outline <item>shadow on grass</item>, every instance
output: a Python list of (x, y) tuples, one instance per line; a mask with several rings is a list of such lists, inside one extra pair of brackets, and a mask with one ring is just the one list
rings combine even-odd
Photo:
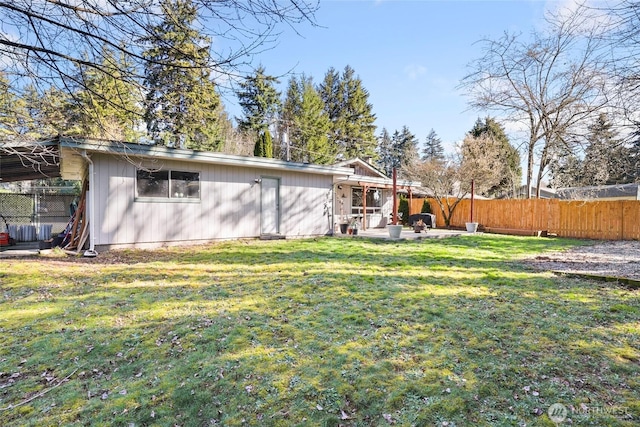
[(146, 258), (130, 264), (95, 263), (88, 267), (68, 262), (69, 271), (43, 270), (40, 276), (16, 268), (3, 277), (1, 372), (17, 375), (0, 374), (0, 406), (5, 407), (29, 397), (78, 369), (69, 381), (25, 405), (0, 413), (8, 425), (94, 423), (117, 425), (384, 425), (438, 425), (445, 421), (459, 425), (553, 425), (545, 414), (551, 403), (615, 406), (617, 413), (592, 413), (587, 422), (603, 425), (631, 425), (638, 416), (638, 315), (635, 295), (617, 287), (556, 278), (523, 270), (513, 256), (532, 251), (526, 242), (509, 250), (504, 239), (490, 247), (476, 239), (441, 244), (368, 242), (294, 242), (287, 244), (214, 245), (196, 253), (178, 251), (172, 256)]

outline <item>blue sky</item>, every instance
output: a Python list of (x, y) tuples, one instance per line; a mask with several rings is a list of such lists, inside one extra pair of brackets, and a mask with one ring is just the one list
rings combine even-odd
[[(506, 30), (528, 34), (541, 22), (545, 8), (550, 4), (558, 7), (560, 2), (547, 2), (539, 0), (463, 1), (411, 0), (365, 1), (321, 0), (315, 27), (307, 25), (296, 27), (298, 34), (288, 29), (281, 35), (276, 46), (255, 56), (252, 61), (254, 66), (263, 64), (267, 74), (281, 76), (280, 91), (285, 91), (289, 72), (304, 73), (318, 83), (322, 81), (327, 70), (331, 67), (341, 70), (348, 64), (353, 68), (370, 94), (369, 100), (377, 117), (377, 136), (384, 126), (391, 133), (405, 125), (422, 143), (432, 127), (449, 150), (469, 131), (478, 117), (484, 117), (487, 113), (468, 111), (465, 95), (456, 88), (467, 71), (467, 64), (480, 55), (480, 47), (476, 42), (484, 38), (498, 38)], [(228, 105), (227, 109), (233, 117), (241, 114), (236, 105)]]

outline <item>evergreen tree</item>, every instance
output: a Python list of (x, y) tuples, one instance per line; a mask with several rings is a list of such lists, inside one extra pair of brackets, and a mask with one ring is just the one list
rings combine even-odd
[(74, 100), (76, 115), (75, 123), (78, 128), (78, 132), (83, 136), (133, 142), (137, 142), (142, 135), (138, 130), (139, 126), (139, 121), (142, 114), (140, 107), (141, 96), (135, 96), (139, 93), (133, 85), (124, 81), (122, 77), (123, 70), (131, 69), (124, 62), (124, 57), (116, 58), (113, 52), (105, 48), (102, 55), (104, 59), (101, 69), (85, 68), (81, 70), (81, 77), (83, 82), (82, 89), (75, 95)]
[(275, 77), (266, 75), (264, 66), (259, 66), (254, 75), (247, 77), (246, 80), (239, 84), (240, 88), (236, 93), (244, 115), (242, 118), (237, 118), (240, 130), (247, 132), (256, 136), (256, 138), (264, 134), (274, 120), (280, 105), (280, 94), (274, 86), (279, 82)]
[(219, 150), (222, 144), (218, 124), (220, 101), (208, 67), (210, 40), (199, 33), (193, 25), (197, 17), (197, 10), (191, 0), (164, 0), (161, 4), (164, 21), (152, 29), (151, 34), (142, 40), (150, 46), (143, 54), (145, 61), (145, 84), (147, 88), (145, 120), (147, 124), (147, 130), (154, 142), (169, 146), (213, 151)]
[(553, 153), (553, 159), (548, 167), (551, 175), (550, 184), (551, 188), (556, 188), (577, 187), (582, 186), (582, 168), (583, 164), (582, 160), (575, 155), (572, 150), (566, 149), (562, 149), (557, 153)]
[(273, 158), (273, 146), (272, 137), (270, 131), (267, 129), (262, 132), (255, 145), (254, 152), (254, 156), (259, 157)]
[(625, 165), (625, 176), (627, 182), (640, 182), (640, 126), (632, 135), (633, 139), (629, 148), (628, 149), (628, 159)]
[(392, 138), (387, 129), (383, 128), (381, 133), (378, 138), (377, 155), (378, 159), (377, 162), (379, 169), (383, 171), (387, 176), (391, 176), (393, 167), (397, 167), (399, 158), (398, 154), (394, 150), (394, 146)]
[(395, 132), (392, 139), (396, 147), (396, 151), (399, 155), (399, 166), (401, 170), (412, 164), (419, 159), (419, 151), (418, 149), (419, 141), (415, 135), (410, 132), (407, 126), (403, 126), (400, 132)]
[(9, 140), (16, 139), (25, 133), (24, 120), (26, 117), (26, 108), (24, 100), (17, 94), (14, 91), (8, 79), (4, 73), (0, 71), (0, 140)]
[(331, 67), (326, 73), (324, 77), (323, 82), (318, 85), (318, 91), (323, 101), (325, 110), (331, 123), (331, 139), (335, 142), (337, 133), (336, 124), (341, 118), (344, 101), (344, 95), (342, 90), (340, 74), (335, 68)]
[(357, 157), (375, 157), (377, 142), (374, 134), (375, 130), (375, 116), (372, 111), (372, 106), (368, 101), (369, 93), (363, 86), (361, 80), (355, 76), (355, 72), (350, 66), (346, 66), (341, 76), (333, 67), (329, 69), (318, 89), (325, 106), (325, 110), (331, 123), (330, 134), (330, 143), (336, 147), (338, 153), (348, 158)]
[(418, 150), (418, 139), (409, 130), (407, 126), (403, 126), (402, 131), (395, 131), (391, 137), (385, 128), (378, 139), (378, 154), (379, 158), (378, 163), (387, 176), (391, 176), (394, 167), (400, 172), (419, 159)]
[(442, 141), (433, 129), (431, 129), (425, 140), (425, 147), (424, 145), (422, 160), (436, 160), (441, 161), (445, 160), (444, 149), (442, 145)]
[(36, 139), (51, 136), (57, 134), (46, 129), (47, 128), (42, 119), (42, 99), (34, 86), (30, 85), (23, 90), (22, 96), (26, 105), (26, 117), (25, 124), (27, 128), (27, 131), (31, 138)]
[(398, 213), (400, 217), (401, 221), (401, 223), (405, 225), (409, 225), (409, 202), (406, 196), (405, 195), (401, 195), (399, 196), (398, 205)]
[(610, 184), (619, 184), (625, 182), (625, 165), (628, 161), (629, 153), (617, 138), (617, 134), (613, 128), (613, 124), (608, 119), (607, 114), (600, 114), (594, 123), (589, 126), (589, 133), (587, 137), (588, 144), (585, 150), (585, 156), (583, 162), (581, 177), (581, 182), (583, 186), (592, 186)]
[(468, 135), (479, 141), (489, 141), (480, 137), (484, 136), (488, 136), (496, 142), (499, 152), (499, 156), (503, 159), (501, 173), (502, 177), (499, 183), (491, 188), (486, 193), (487, 196), (500, 196), (505, 195), (514, 197), (516, 188), (520, 184), (522, 176), (522, 169), (520, 163), (520, 156), (516, 148), (511, 145), (503, 127), (494, 119), (490, 117), (486, 117), (483, 122), (479, 117)]
[(68, 93), (54, 87), (51, 87), (41, 94), (38, 91), (34, 86), (27, 86), (22, 94), (26, 104), (26, 124), (30, 137), (35, 138), (48, 138), (63, 134), (74, 134), (74, 129), (78, 135), (79, 133), (74, 125), (76, 114), (74, 111), (72, 100)]
[(292, 160), (305, 161), (320, 164), (325, 164), (335, 162), (335, 151), (332, 147), (327, 136), (330, 126), (329, 118), (324, 108), (324, 104), (313, 84), (311, 79), (304, 76), (298, 78), (294, 77), (290, 79), (285, 101), (284, 102), (281, 116), (288, 126), (288, 134)]
[(429, 200), (425, 198), (421, 209), (421, 213), (433, 213)]

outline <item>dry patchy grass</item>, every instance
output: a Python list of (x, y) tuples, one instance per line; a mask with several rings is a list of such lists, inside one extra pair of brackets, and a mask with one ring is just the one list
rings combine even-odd
[(227, 242), (208, 246), (147, 251), (113, 251), (92, 259), (7, 260), (0, 263), (0, 425), (156, 425), (161, 426), (310, 425), (379, 426), (554, 425), (546, 414), (551, 403), (563, 402), (574, 425), (637, 425), (640, 415), (640, 314), (638, 293), (612, 284), (557, 277), (525, 268), (519, 258), (575, 245), (575, 241), (493, 236), (475, 236), (434, 241), (390, 242), (356, 239), (324, 239), (266, 242)]

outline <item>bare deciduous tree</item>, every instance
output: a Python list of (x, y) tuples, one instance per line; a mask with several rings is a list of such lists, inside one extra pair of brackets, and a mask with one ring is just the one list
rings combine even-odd
[[(15, 86), (32, 87), (34, 93), (45, 94), (53, 91), (73, 97), (82, 92), (110, 103), (113, 108), (127, 108), (88, 86), (81, 70), (117, 79), (127, 86), (142, 87), (144, 64), (169, 68), (208, 68), (217, 79), (217, 88), (230, 79), (248, 73), (252, 56), (273, 46), (283, 26), (291, 27), (304, 22), (314, 24), (314, 14), (318, 7), (318, 0), (249, 0), (190, 0), (199, 14), (194, 24), (205, 38), (216, 41), (210, 53), (197, 63), (187, 65), (179, 64), (172, 60), (175, 56), (151, 59), (143, 54), (149, 43), (164, 43), (158, 29), (166, 18), (161, 5), (174, 0), (0, 0), (0, 60), (3, 72)], [(42, 162), (25, 151), (12, 151), (9, 143), (0, 142), (0, 150), (8, 155), (21, 155), (28, 162)], [(119, 59), (122, 66), (115, 69), (104, 64), (112, 64), (105, 55), (106, 51)], [(185, 26), (184, 22), (176, 22), (176, 27)], [(129, 109), (128, 113), (140, 114)], [(174, 52), (178, 55), (189, 52)], [(175, 46), (167, 47), (176, 50)]]
[(503, 164), (501, 145), (489, 135), (485, 134), (479, 137), (467, 136), (455, 154), (448, 156), (444, 160), (432, 159), (423, 161), (417, 160), (406, 168), (405, 173), (409, 179), (420, 181), (435, 200), (443, 217), (446, 227), (450, 227), (450, 222), (456, 208), (462, 200), (471, 193), (471, 182), (475, 182), (475, 193), (482, 193), (499, 183), (502, 178), (502, 162)]
[[(147, 60), (142, 54), (146, 42), (155, 37), (154, 33), (164, 18), (161, 5), (167, 0), (131, 0), (127, 1), (105, 0), (16, 0), (0, 1), (0, 57), (5, 72), (30, 79), (41, 87), (83, 88), (83, 83), (78, 77), (78, 67), (94, 69), (107, 74), (114, 72), (103, 66), (105, 48), (124, 60), (132, 68), (119, 70), (118, 77), (128, 82), (140, 83), (142, 66)], [(217, 41), (217, 50), (206, 56), (208, 64), (195, 64), (199, 67), (208, 67), (216, 74), (234, 75), (242, 72), (242, 67), (250, 61), (250, 56), (269, 48), (278, 37), (280, 25), (291, 26), (306, 21), (312, 23), (318, 6), (317, 0), (289, 0), (280, 2), (268, 0), (192, 0), (198, 12), (198, 26), (204, 36)], [(171, 63), (155, 63), (164, 66), (179, 66)]]
[(522, 145), (527, 158), (527, 197), (531, 196), (530, 192), (533, 182), (534, 169), (538, 169), (535, 185), (539, 192), (540, 184), (551, 158), (552, 147), (556, 145), (567, 145), (574, 140), (571, 136), (584, 130), (583, 121), (598, 112), (607, 105), (607, 88), (606, 61), (602, 50), (604, 43), (600, 36), (603, 30), (601, 21), (593, 19), (588, 8), (580, 8), (569, 15), (560, 14), (548, 20), (548, 29), (545, 33), (535, 32), (531, 40), (524, 40), (522, 35), (505, 34), (500, 40), (483, 40), (483, 55), (471, 63), (471, 72), (461, 81), (461, 88), (468, 90), (471, 107), (480, 110), (492, 110), (525, 129), (527, 135)]
[(626, 121), (624, 125), (630, 125), (630, 129), (621, 128), (623, 137), (634, 140), (640, 127), (640, 69), (637, 64), (640, 56), (640, 4), (635, 0), (618, 0), (607, 10), (610, 20), (608, 38), (612, 52), (610, 64), (612, 80), (617, 86), (616, 106)]

